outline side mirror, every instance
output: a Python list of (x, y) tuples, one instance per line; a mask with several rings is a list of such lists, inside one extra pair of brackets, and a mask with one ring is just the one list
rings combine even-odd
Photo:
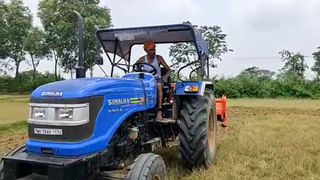
[(103, 57), (99, 55), (97, 55), (96, 58), (96, 64), (99, 65), (103, 65)]

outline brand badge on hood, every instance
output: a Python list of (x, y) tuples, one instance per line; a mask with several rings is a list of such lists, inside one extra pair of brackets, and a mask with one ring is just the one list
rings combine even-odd
[(63, 94), (63, 92), (53, 91), (49, 91), (47, 92), (42, 92), (41, 95), (42, 96), (59, 97), (61, 97)]

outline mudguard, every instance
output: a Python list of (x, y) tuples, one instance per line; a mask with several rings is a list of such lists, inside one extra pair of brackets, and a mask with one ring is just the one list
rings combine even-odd
[[(185, 81), (181, 82), (177, 82), (176, 85), (176, 90), (175, 95), (198, 95), (203, 96), (206, 88), (209, 88), (213, 90), (213, 83), (210, 81)], [(190, 87), (191, 86), (197, 86), (198, 88), (199, 89), (195, 92), (187, 92), (185, 91), (186, 87)]]

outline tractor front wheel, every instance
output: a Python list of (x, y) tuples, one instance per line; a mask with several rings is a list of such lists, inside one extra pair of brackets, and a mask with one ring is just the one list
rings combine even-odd
[(3, 168), (4, 163), (2, 159), (0, 157), (0, 180), (3, 180), (4, 179), (3, 175), (4, 176), (3, 172), (4, 170), (4, 166)]
[(166, 180), (167, 178), (166, 169), (165, 164), (161, 156), (151, 153), (145, 153), (147, 154), (142, 154), (137, 157), (134, 162), (131, 166), (129, 166), (130, 171), (129, 172), (126, 180)]
[(194, 168), (203, 167), (207, 168), (214, 161), (216, 154), (217, 126), (217, 122), (216, 109), (214, 103), (214, 98), (212, 90), (206, 90), (203, 96), (186, 96), (182, 103), (181, 115), (181, 119), (179, 123), (180, 131), (179, 135), (180, 145), (180, 150), (182, 162), (186, 167), (190, 169)]

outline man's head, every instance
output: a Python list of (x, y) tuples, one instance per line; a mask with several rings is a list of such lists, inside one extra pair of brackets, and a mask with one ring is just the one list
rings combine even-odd
[(155, 47), (156, 47), (153, 41), (146, 41), (144, 44), (144, 50), (146, 51), (147, 55), (154, 56), (155, 54)]

